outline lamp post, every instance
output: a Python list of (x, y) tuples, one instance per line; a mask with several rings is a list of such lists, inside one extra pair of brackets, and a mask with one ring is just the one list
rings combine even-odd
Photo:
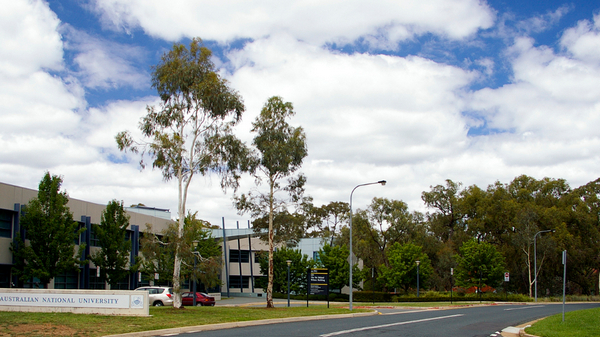
[(546, 230), (538, 231), (534, 236), (534, 274), (535, 294), (535, 302), (537, 302), (537, 274), (538, 276), (537, 269), (537, 252), (536, 241), (537, 235), (544, 233), (551, 232), (555, 232), (554, 228), (551, 230)]
[(287, 266), (287, 306), (290, 307), (290, 266), (292, 261), (290, 260), (286, 260)]
[(417, 269), (417, 298), (419, 298), (419, 291), (420, 287), (419, 280), (419, 269), (420, 261), (418, 260), (416, 261)]
[(353, 296), (352, 292), (353, 288), (353, 261), (352, 257), (353, 253), (352, 246), (352, 199), (354, 191), (359, 187), (370, 185), (380, 184), (385, 187), (386, 181), (384, 180), (375, 182), (356, 185), (351, 192), (350, 197), (350, 207), (349, 230), (349, 265), (350, 263), (349, 270), (349, 290), (350, 288), (349, 295), (349, 310), (352, 310), (352, 304)]
[(193, 305), (194, 307), (197, 305), (196, 292), (196, 270), (197, 260), (196, 251), (199, 241), (197, 240), (192, 241), (194, 260), (193, 279)]

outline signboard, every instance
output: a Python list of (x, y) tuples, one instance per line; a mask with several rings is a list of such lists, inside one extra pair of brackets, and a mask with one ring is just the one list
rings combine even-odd
[(505, 272), (504, 275), (504, 280), (505, 282), (509, 282), (509, 272)]
[(0, 292), (0, 305), (9, 306), (37, 306), (60, 307), (76, 307), (99, 308), (128, 308), (133, 307), (138, 308), (143, 307), (144, 295), (135, 295), (130, 298), (130, 295), (105, 295), (73, 294), (12, 294)]
[(134, 315), (147, 316), (149, 303), (147, 292), (128, 290), (94, 290), (62, 289), (8, 289), (0, 289), (0, 311), (68, 312), (98, 314)]
[(328, 269), (320, 268), (316, 268), (314, 269), (309, 269), (309, 277), (308, 275), (309, 285), (308, 289), (310, 294), (321, 295), (328, 295), (328, 279), (329, 275), (328, 273)]

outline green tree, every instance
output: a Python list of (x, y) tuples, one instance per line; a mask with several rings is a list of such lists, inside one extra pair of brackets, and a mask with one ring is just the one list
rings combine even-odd
[(252, 132), (256, 133), (253, 143), (259, 154), (254, 154), (250, 160), (254, 168), (253, 173), (259, 184), (261, 178), (266, 178), (269, 189), (267, 193), (247, 193), (235, 198), (235, 204), (240, 213), (250, 212), (254, 218), (263, 218), (268, 215), (268, 232), (269, 258), (267, 294), (267, 307), (274, 308), (272, 295), (274, 272), (273, 268), (274, 232), (274, 217), (277, 212), (283, 212), (286, 208), (286, 200), (276, 198), (276, 193), (282, 191), (289, 195), (288, 202), (301, 203), (305, 178), (301, 174), (298, 178), (291, 177), (285, 187), (281, 185), (280, 180), (291, 175), (301, 167), (303, 159), (307, 156), (306, 137), (302, 127), (294, 127), (288, 124), (287, 119), (294, 115), (293, 105), (289, 102), (283, 102), (281, 97), (275, 96), (268, 99), (260, 114), (253, 123)]
[(340, 239), (342, 224), (348, 221), (349, 215), (349, 204), (345, 202), (330, 202), (329, 204), (318, 207), (314, 207), (309, 211), (313, 220), (309, 227), (314, 227), (315, 231), (311, 233), (311, 236), (316, 237), (329, 238), (329, 245), (332, 246)]
[[(273, 252), (273, 263), (274, 267), (273, 282), (273, 291), (277, 293), (287, 293), (287, 260), (291, 260), (290, 267), (290, 291), (299, 294), (306, 294), (306, 286), (307, 268), (311, 268), (315, 266), (314, 260), (309, 260), (307, 255), (303, 255), (300, 250), (284, 247)], [(268, 254), (261, 254), (259, 258), (260, 269), (262, 274), (266, 274), (269, 269), (269, 261)], [(256, 284), (257, 287), (267, 288), (268, 284), (268, 279), (258, 278)]]
[(68, 196), (66, 192), (59, 192), (63, 180), (60, 176), (51, 175), (48, 171), (42, 179), (39, 185), (37, 198), (31, 200), (28, 204), (24, 215), (21, 220), (21, 225), (27, 235), (24, 239), (18, 234), (14, 244), (11, 243), (11, 250), (16, 261), (14, 271), (22, 283), (37, 277), (46, 289), (51, 279), (63, 273), (71, 271), (77, 271), (79, 265), (86, 262), (76, 258), (86, 246), (81, 244), (76, 255), (75, 242), (86, 228), (79, 228), (72, 215), (67, 205), (68, 201)]
[(91, 254), (90, 259), (100, 270), (101, 276), (105, 278), (112, 288), (116, 287), (118, 283), (123, 280), (128, 276), (129, 272), (127, 268), (129, 261), (131, 247), (131, 243), (126, 237), (126, 232), (129, 225), (129, 217), (123, 209), (123, 204), (115, 200), (110, 201), (101, 215), (101, 221), (100, 225), (93, 224), (92, 229), (98, 240), (100, 250)]
[(468, 288), (474, 286), (483, 286), (485, 285), (495, 287), (502, 282), (505, 269), (504, 258), (501, 253), (497, 251), (494, 245), (484, 242), (479, 243), (473, 239), (464, 243), (460, 249), (460, 254), (456, 256), (457, 265), (455, 276), (458, 285)]
[[(347, 246), (330, 246), (329, 244), (325, 244), (319, 251), (319, 265), (324, 268), (327, 268), (329, 273), (329, 289), (341, 289), (345, 286), (348, 286), (349, 281), (349, 250)], [(360, 282), (360, 278), (353, 278), (353, 287), (359, 287)], [(360, 271), (357, 265), (353, 265), (353, 275), (359, 275)]]
[(390, 248), (388, 252), (388, 260), (389, 267), (385, 265), (381, 266), (381, 269), (379, 278), (383, 280), (389, 288), (403, 288), (406, 294), (409, 288), (417, 286), (417, 265), (416, 261), (419, 261), (419, 285), (422, 286), (426, 282), (428, 277), (433, 273), (433, 268), (428, 256), (423, 251), (422, 247), (409, 242), (404, 244), (396, 242)]
[[(221, 270), (221, 248), (219, 244), (219, 239), (212, 238), (210, 230), (212, 226), (207, 222), (197, 218), (197, 213), (189, 213), (184, 220), (183, 236), (177, 235), (177, 223), (172, 223), (158, 235), (154, 234), (152, 227), (149, 223), (141, 238), (141, 254), (137, 268), (148, 277), (152, 279), (155, 273), (159, 274), (159, 284), (168, 282), (167, 275), (172, 275), (174, 266), (174, 258), (177, 247), (181, 249), (182, 264), (181, 269), (181, 277), (194, 279), (199, 281), (207, 287), (212, 287), (220, 283), (219, 274)], [(196, 267), (194, 270), (194, 260), (196, 260)], [(196, 240), (197, 246), (193, 247)]]
[[(291, 213), (286, 209), (280, 209), (274, 209), (273, 221), (272, 225), (274, 235), (273, 236), (274, 244), (284, 244), (288, 246), (295, 246), (301, 239), (305, 237), (306, 231), (306, 218), (304, 215), (297, 212)], [(269, 214), (264, 214), (263, 216), (252, 221), (253, 230), (261, 240), (268, 242), (269, 232)]]
[[(392, 200), (384, 198), (374, 198), (369, 206), (366, 210), (358, 210), (353, 217), (353, 240), (356, 244), (353, 245), (354, 252), (358, 257), (364, 261), (364, 265), (368, 268), (377, 267), (383, 264), (388, 264), (387, 254), (389, 246), (394, 243), (405, 243), (418, 238), (423, 234), (420, 222), (421, 216), (418, 212), (409, 213), (407, 204), (399, 200)], [(349, 238), (345, 238), (343, 242), (345, 244)]]
[(461, 208), (460, 199), (461, 183), (456, 183), (449, 179), (446, 179), (446, 186), (438, 185), (431, 188), (431, 191), (422, 193), (422, 199), (428, 207), (436, 209), (435, 213), (429, 215), (429, 224), (431, 232), (433, 233), (444, 242), (452, 240), (456, 232), (464, 231), (464, 223), (463, 219), (464, 215)]
[[(147, 114), (141, 119), (140, 128), (147, 141), (139, 142), (134, 141), (128, 132), (122, 132), (115, 136), (119, 149), (123, 151), (129, 150), (135, 153), (141, 152), (140, 166), (145, 167), (144, 154), (148, 154), (153, 159), (152, 166), (161, 169), (164, 180), (176, 179), (178, 186), (178, 224), (175, 228), (175, 236), (182, 237), (183, 231), (188, 190), (194, 174), (207, 175), (215, 173), (221, 176), (221, 186), (224, 190), (228, 187), (237, 188), (240, 175), (247, 156), (246, 149), (242, 142), (233, 135), (232, 128), (240, 119), (245, 108), (238, 93), (228, 87), (228, 83), (218, 75), (211, 59), (212, 52), (203, 46), (200, 39), (192, 39), (189, 49), (181, 44), (174, 44), (172, 50), (163, 55), (159, 64), (152, 69), (152, 86), (158, 91), (161, 101), (159, 107), (151, 106), (147, 107)], [(174, 265), (172, 281), (175, 292), (174, 307), (181, 307), (180, 281), (181, 257), (183, 247), (176, 246), (174, 253)]]

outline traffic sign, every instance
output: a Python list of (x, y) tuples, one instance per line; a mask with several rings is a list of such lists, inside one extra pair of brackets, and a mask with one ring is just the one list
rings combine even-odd
[(509, 282), (509, 272), (505, 272), (504, 275), (504, 280), (505, 282)]

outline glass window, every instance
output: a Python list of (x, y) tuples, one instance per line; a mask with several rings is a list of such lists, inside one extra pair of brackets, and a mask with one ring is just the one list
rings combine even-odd
[(0, 266), (0, 288), (9, 288), (10, 286), (10, 276), (11, 266)]
[(78, 287), (78, 272), (67, 272), (63, 274), (55, 277), (54, 282), (54, 288), (57, 289), (77, 289)]
[(41, 284), (39, 278), (35, 277), (34, 277), (25, 282), (23, 286), (25, 288), (44, 288), (44, 284)]
[(232, 262), (237, 262), (248, 263), (250, 260), (250, 251), (248, 250), (230, 250), (230, 256), (229, 261)]
[(0, 237), (12, 238), (12, 235), (13, 211), (1, 210), (0, 211)]
[(318, 251), (314, 251), (313, 254), (313, 260), (317, 262), (320, 262), (320, 258), (319, 253)]
[(93, 226), (90, 233), (90, 246), (94, 247), (98, 247), (100, 246), (98, 237), (96, 235), (93, 230)]
[(242, 288), (249, 288), (249, 276), (242, 276), (240, 280), (240, 276), (239, 275), (235, 276), (231, 275), (229, 278), (229, 287), (232, 288), (240, 288), (240, 281), (243, 282), (241, 284)]
[(229, 262), (239, 262), (239, 250), (230, 250)]
[(90, 289), (99, 289), (104, 290), (105, 288), (105, 283), (104, 278), (95, 276), (97, 275), (97, 269), (90, 269), (89, 274), (90, 272)]
[(242, 263), (249, 263), (250, 259), (250, 251), (248, 250), (241, 250), (240, 253), (240, 258)]
[(129, 288), (129, 277), (127, 277), (117, 283), (116, 288), (111, 287), (112, 290), (116, 289), (119, 290), (128, 290)]

